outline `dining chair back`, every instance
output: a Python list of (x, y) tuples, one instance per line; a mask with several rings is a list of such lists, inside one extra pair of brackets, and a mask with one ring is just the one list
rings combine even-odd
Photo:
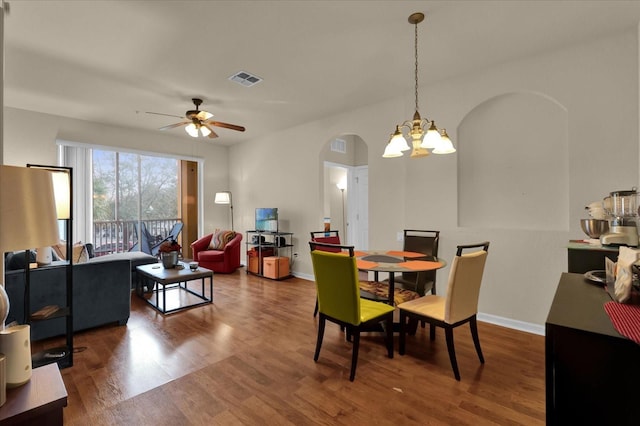
[[(310, 231), (311, 241), (316, 242), (334, 244), (340, 245), (341, 242), (338, 230), (331, 230), (327, 231)], [(327, 247), (324, 251), (336, 252), (336, 248), (332, 247)]]
[(140, 251), (147, 254), (152, 255), (152, 249), (151, 242), (153, 238), (146, 227), (145, 222), (138, 222), (134, 228), (134, 233), (138, 240), (128, 251)]
[[(327, 231), (310, 231), (311, 241), (313, 242), (326, 243), (336, 245), (340, 245), (341, 243), (339, 234), (339, 230), (331, 230)], [(331, 252), (339, 252), (342, 250), (338, 248), (330, 246), (318, 246), (316, 249)], [(316, 302), (313, 316), (316, 317), (318, 312), (318, 302), (316, 298)]]
[(178, 237), (183, 228), (183, 222), (176, 222), (172, 228), (169, 232), (166, 237), (165, 237), (158, 243), (151, 247), (151, 255), (157, 256), (159, 252), (160, 247), (164, 242), (173, 240), (177, 240)]
[[(320, 351), (323, 339), (325, 326), (327, 320), (346, 328), (347, 334), (351, 336), (353, 342), (350, 380), (354, 381), (360, 342), (360, 332), (364, 330), (368, 331), (372, 330), (372, 326), (382, 322), (387, 323), (383, 327), (386, 332), (386, 344), (389, 359), (393, 357), (393, 316), (394, 308), (386, 304), (362, 299), (359, 294), (358, 273), (353, 246), (340, 246), (310, 241), (311, 256), (316, 284), (319, 318), (318, 333), (314, 361), (318, 361)], [(339, 252), (326, 251), (327, 248), (339, 248)]]
[[(422, 230), (404, 229), (404, 241), (403, 250), (411, 252), (422, 253), (426, 256), (423, 258), (414, 258), (414, 260), (430, 260), (438, 255), (439, 237), (440, 231), (428, 230)], [(421, 296), (424, 296), (429, 290), (432, 294), (436, 294), (436, 270), (431, 271), (419, 272), (406, 272), (396, 278), (396, 283), (398, 283), (404, 288), (408, 290), (413, 290)]]
[(446, 297), (434, 295), (428, 295), (399, 305), (400, 321), (399, 351), (402, 356), (405, 352), (405, 342), (409, 321), (424, 321), (430, 323), (430, 339), (435, 340), (435, 326), (444, 328), (450, 361), (456, 379), (460, 381), (460, 376), (455, 351), (453, 336), (453, 328), (469, 322), (472, 337), (480, 362), (484, 364), (484, 360), (478, 336), (476, 317), (480, 288), (490, 242), (483, 243), (457, 246), (457, 252), (451, 266)]

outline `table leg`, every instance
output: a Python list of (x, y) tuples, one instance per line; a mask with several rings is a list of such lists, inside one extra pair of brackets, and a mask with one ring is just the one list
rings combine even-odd
[(163, 307), (162, 311), (165, 312), (166, 312), (166, 285), (163, 285)]
[(394, 306), (395, 286), (394, 279), (394, 275), (396, 275), (392, 272), (390, 272), (389, 275), (388, 283), (389, 287), (388, 298), (388, 303), (392, 306)]

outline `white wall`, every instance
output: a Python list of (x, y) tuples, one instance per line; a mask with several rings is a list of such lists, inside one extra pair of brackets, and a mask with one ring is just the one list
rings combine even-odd
[(11, 108), (4, 108), (4, 142), (3, 151), (5, 164), (23, 166), (28, 163), (57, 165), (57, 153), (56, 140), (62, 140), (111, 147), (121, 147), (149, 152), (164, 153), (177, 156), (202, 159), (204, 163), (204, 184), (202, 190), (204, 206), (203, 229), (201, 233), (210, 232), (219, 227), (222, 228), (230, 226), (229, 206), (213, 204), (214, 192), (227, 190), (229, 185), (228, 162), (228, 149), (200, 139), (177, 138), (167, 133), (124, 128)]
[[(457, 244), (489, 240), (491, 245), (480, 302), (480, 310), (484, 315), (537, 325), (542, 328), (561, 273), (566, 270), (566, 244), (568, 239), (584, 237), (578, 225), (586, 203), (601, 198), (609, 192), (638, 184), (640, 152), (638, 146), (638, 34), (634, 31), (497, 67), (433, 85), (425, 85), (426, 76), (421, 76), (421, 112), (447, 129), (454, 143), (458, 144), (457, 128), (470, 111), (487, 100), (509, 93), (531, 92), (552, 98), (566, 110), (568, 126), (567, 134), (568, 231), (507, 228), (458, 227), (458, 154), (412, 160), (408, 158), (382, 159), (381, 154), (395, 125), (411, 117), (413, 113), (412, 92), (399, 98), (302, 125), (243, 144), (227, 149), (159, 133), (120, 128), (5, 108), (4, 159), (6, 164), (51, 163), (55, 161), (55, 138), (205, 158), (205, 229), (227, 225), (227, 207), (213, 205), (213, 193), (228, 189), (233, 190), (236, 231), (253, 229), (255, 207), (278, 207), (281, 220), (281, 230), (294, 232), (295, 250), (299, 255), (293, 266), (294, 273), (306, 277), (313, 276), (307, 245), (309, 231), (322, 226), (323, 206), (321, 196), (323, 163), (320, 155), (327, 141), (343, 133), (357, 135), (368, 145), (370, 225), (369, 248), (401, 248), (395, 234), (405, 228), (428, 228), (442, 230), (440, 256), (450, 261)], [(448, 272), (447, 268), (438, 272), (438, 292), (444, 293)], [(532, 147), (528, 145), (515, 147), (525, 157)], [(498, 132), (502, 123), (496, 122), (494, 126)], [(544, 197), (537, 195), (540, 203), (545, 204)]]
[[(530, 92), (553, 99), (567, 111), (567, 163), (568, 201), (562, 206), (553, 205), (538, 192), (533, 200), (550, 209), (567, 209), (568, 229), (533, 229), (529, 226), (502, 228), (458, 227), (458, 172), (457, 154), (413, 160), (408, 158), (382, 159), (381, 154), (393, 126), (413, 115), (411, 95), (303, 125), (232, 148), (230, 170), (233, 189), (238, 198), (237, 209), (245, 215), (244, 228), (250, 227), (253, 208), (266, 203), (279, 208), (287, 230), (295, 233), (296, 251), (300, 254), (293, 271), (300, 275), (313, 276), (306, 243), (309, 230), (318, 228), (323, 209), (318, 193), (322, 166), (319, 157), (325, 143), (335, 135), (348, 133), (358, 135), (368, 144), (370, 187), (370, 248), (399, 248), (395, 233), (405, 228), (441, 229), (440, 256), (450, 261), (458, 244), (489, 240), (491, 244), (479, 308), (483, 314), (536, 325), (541, 331), (562, 270), (567, 271), (566, 243), (570, 239), (584, 237), (578, 225), (586, 203), (602, 198), (610, 191), (638, 185), (638, 47), (636, 31), (631, 31), (608, 38), (489, 69), (427, 87), (422, 85), (423, 112), (447, 130), (456, 145), (457, 128), (469, 112), (485, 101), (504, 94)], [(444, 293), (448, 271), (447, 267), (438, 273), (439, 294)], [(535, 147), (528, 143), (513, 147), (524, 157)], [(528, 213), (532, 218), (545, 213), (535, 210)], [(497, 132), (505, 124), (498, 121), (493, 124)], [(271, 165), (265, 179), (265, 165)], [(518, 175), (518, 167), (511, 172)]]

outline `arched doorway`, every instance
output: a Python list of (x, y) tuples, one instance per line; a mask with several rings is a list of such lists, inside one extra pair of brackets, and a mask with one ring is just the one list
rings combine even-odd
[(366, 144), (358, 135), (342, 135), (328, 141), (323, 148), (320, 155), (321, 165), (322, 198), (323, 214), (324, 220), (330, 222), (330, 228), (340, 231), (341, 239), (343, 243), (354, 245), (362, 249), (368, 248), (368, 149)]

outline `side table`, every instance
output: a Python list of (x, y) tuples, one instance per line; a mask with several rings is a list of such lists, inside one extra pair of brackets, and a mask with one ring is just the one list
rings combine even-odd
[(29, 382), (19, 387), (7, 389), (6, 396), (6, 402), (0, 409), (0, 425), (63, 425), (63, 407), (67, 406), (67, 392), (57, 364), (53, 363), (32, 370), (32, 376)]

